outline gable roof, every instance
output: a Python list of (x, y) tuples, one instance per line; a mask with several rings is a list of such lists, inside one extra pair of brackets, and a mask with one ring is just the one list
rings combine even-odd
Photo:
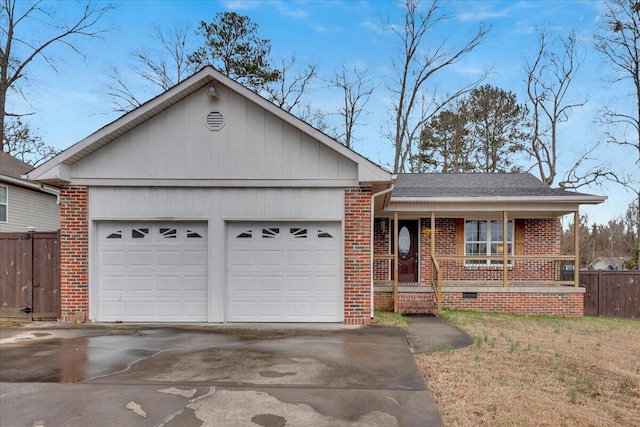
[(426, 174), (398, 174), (391, 197), (391, 201), (440, 201), (444, 202), (449, 201), (527, 201), (531, 200), (558, 201), (569, 201), (582, 204), (597, 204), (605, 201), (606, 197), (567, 191), (556, 188), (551, 188), (529, 173), (428, 173)]
[(390, 182), (392, 177), (391, 173), (359, 154), (343, 145), (289, 113), (279, 108), (261, 96), (236, 82), (210, 66), (207, 66), (170, 89), (110, 123), (67, 149), (55, 157), (28, 173), (29, 179), (42, 182), (60, 183), (69, 182), (70, 177), (68, 167), (141, 124), (202, 88), (215, 83), (220, 84), (241, 95), (318, 141), (356, 163), (358, 167), (358, 171), (360, 182)]

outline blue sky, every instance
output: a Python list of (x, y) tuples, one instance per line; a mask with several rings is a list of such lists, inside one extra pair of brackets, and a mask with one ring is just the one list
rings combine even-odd
[[(109, 30), (102, 41), (81, 40), (77, 45), (88, 56), (84, 60), (62, 45), (49, 52), (59, 58), (57, 74), (42, 61), (35, 61), (29, 70), (29, 82), (23, 87), (30, 105), (14, 95), (10, 100), (9, 108), (34, 112), (30, 119), (49, 145), (65, 149), (120, 116), (109, 112), (109, 101), (105, 94), (106, 72), (111, 65), (117, 65), (135, 87), (136, 81), (130, 51), (151, 48), (153, 25), (165, 28), (190, 25), (194, 47), (201, 41), (193, 34), (200, 20), (211, 22), (216, 12), (233, 11), (249, 16), (258, 25), (260, 36), (271, 40), (273, 60), (296, 56), (300, 63), (315, 63), (318, 67), (318, 74), (326, 79), (344, 65), (367, 69), (370, 77), (380, 83), (366, 108), (367, 112), (356, 132), (355, 150), (386, 167), (394, 160), (391, 146), (384, 136), (390, 125), (390, 94), (386, 86), (394, 78), (392, 60), (398, 52), (398, 39), (389, 31), (384, 31), (386, 20), (400, 24), (403, 17), (398, 3), (390, 1), (237, 1), (112, 1), (116, 8), (102, 21)], [(559, 172), (564, 172), (583, 152), (604, 136), (594, 121), (605, 102), (630, 103), (631, 87), (612, 87), (606, 80), (612, 75), (610, 69), (593, 47), (593, 35), (600, 23), (604, 5), (598, 1), (539, 1), (464, 1), (442, 2), (443, 9), (455, 17), (435, 29), (426, 41), (438, 42), (447, 38), (453, 47), (460, 44), (482, 24), (492, 28), (484, 43), (471, 54), (433, 80), (433, 85), (442, 93), (468, 82), (487, 68), (492, 70), (488, 83), (516, 93), (521, 103), (525, 101), (523, 58), (534, 53), (537, 41), (536, 27), (545, 26), (552, 35), (565, 36), (573, 29), (577, 32), (580, 51), (584, 61), (570, 92), (570, 100), (588, 100), (585, 107), (575, 110), (560, 130), (562, 158)], [(581, 188), (582, 192), (607, 195), (610, 199), (601, 206), (582, 208), (592, 221), (603, 222), (624, 212), (634, 196), (612, 184), (599, 187)], [(636, 155), (630, 148), (603, 145), (592, 155), (620, 173), (631, 173), (640, 182), (640, 167), (635, 163)], [(339, 108), (339, 92), (328, 88), (326, 82), (317, 81), (307, 95), (307, 100), (316, 108), (331, 112)], [(73, 15), (78, 6), (72, 1), (48, 1), (45, 6), (55, 9), (60, 18)], [(25, 22), (22, 31), (35, 38), (42, 29), (38, 21)]]

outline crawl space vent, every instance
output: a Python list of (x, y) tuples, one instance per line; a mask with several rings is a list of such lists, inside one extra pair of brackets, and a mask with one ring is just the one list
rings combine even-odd
[(213, 111), (208, 114), (206, 118), (206, 125), (209, 130), (214, 131), (218, 131), (224, 126), (225, 122), (223, 114), (217, 111)]

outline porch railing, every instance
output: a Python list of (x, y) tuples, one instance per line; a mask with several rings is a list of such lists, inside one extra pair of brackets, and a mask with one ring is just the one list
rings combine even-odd
[[(512, 266), (517, 269), (517, 262), (530, 260), (539, 261), (552, 261), (558, 265), (562, 262), (571, 261), (575, 261), (575, 255), (558, 255), (554, 256), (528, 255), (488, 256), (443, 255), (438, 255), (431, 258), (437, 261), (457, 261), (462, 264), (468, 261), (497, 261), (501, 263), (495, 265), (496, 270), (503, 270), (503, 275), (502, 280), (479, 280), (475, 279), (447, 280), (442, 280), (442, 286), (462, 286), (471, 284), (476, 285), (501, 285), (505, 287), (512, 285), (520, 285), (524, 284), (533, 285), (550, 285), (555, 286), (562, 285), (579, 286), (579, 280), (577, 272), (573, 271), (573, 280), (562, 280), (559, 267), (554, 267), (554, 272), (557, 271), (560, 279), (544, 280), (509, 280), (509, 272)], [(439, 265), (440, 272), (443, 274), (444, 266)], [(485, 265), (478, 265), (477, 269), (484, 269)], [(465, 265), (469, 268), (474, 267), (473, 265)], [(504, 263), (505, 259), (507, 262), (506, 267)]]
[(437, 259), (431, 256), (432, 264), (432, 279), (431, 284), (434, 289), (436, 297), (436, 307), (437, 313), (441, 313), (442, 301), (442, 290), (443, 282), (442, 271), (439, 264)]

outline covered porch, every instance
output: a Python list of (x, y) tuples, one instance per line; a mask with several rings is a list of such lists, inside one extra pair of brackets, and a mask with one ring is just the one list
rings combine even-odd
[(584, 289), (579, 287), (579, 239), (574, 238), (572, 254), (561, 253), (561, 217), (567, 215), (579, 223), (579, 204), (603, 202), (603, 197), (579, 194), (549, 188), (529, 174), (455, 174), (450, 176), (459, 186), (449, 187), (445, 195), (439, 190), (424, 186), (426, 181), (438, 181), (448, 175), (412, 175), (399, 175), (390, 197), (377, 207), (374, 220), (373, 271), (374, 305), (376, 309), (405, 313), (438, 313), (445, 307), (484, 311), (573, 316), (582, 316)]

